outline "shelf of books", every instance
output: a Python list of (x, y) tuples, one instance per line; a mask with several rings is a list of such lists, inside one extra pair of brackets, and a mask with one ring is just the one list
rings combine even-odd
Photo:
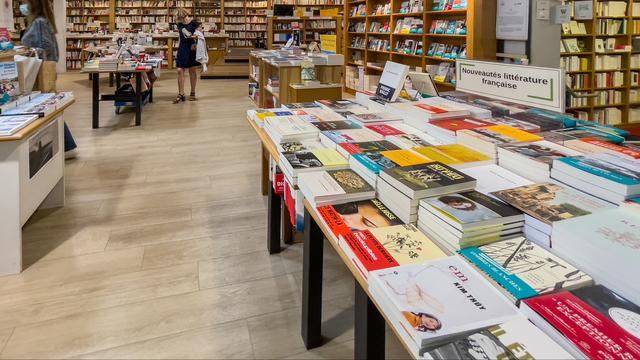
[[(307, 306), (322, 301), (309, 293), (321, 296), (322, 276), (308, 276), (322, 270), (322, 243), (326, 237), (356, 280), (356, 289), (369, 298), (357, 303), (374, 306), (413, 358), (459, 359), (480, 357), (493, 358), (569, 359), (640, 358), (640, 339), (637, 326), (640, 315), (640, 284), (632, 274), (640, 273), (640, 176), (637, 171), (640, 147), (628, 131), (525, 105), (502, 98), (493, 98), (456, 91), (414, 101), (400, 96), (390, 103), (358, 91), (354, 100), (325, 100), (303, 103), (266, 103), (270, 108), (247, 110), (247, 117), (280, 171), (278, 180), (285, 184), (268, 196), (282, 196), (289, 215), (282, 220), (305, 234), (302, 329), (321, 318), (321, 309)], [(394, 65), (388, 88), (397, 96), (405, 76), (394, 76), (400, 69)], [(305, 341), (321, 336), (319, 330), (302, 331)], [(268, 212), (280, 212), (281, 201), (270, 201)], [(371, 333), (386, 332), (383, 325), (366, 329)], [(276, 221), (269, 230), (283, 225)]]
[[(591, 18), (584, 20), (576, 18), (575, 14), (582, 5), (580, 1), (570, 3), (573, 11), (571, 23), (562, 26), (561, 55), (561, 66), (567, 73), (567, 84), (577, 96), (570, 95), (567, 104), (568, 112), (580, 118), (592, 120), (604, 124), (623, 126), (640, 121), (640, 84), (639, 80), (640, 68), (640, 2), (612, 1), (595, 1)], [(585, 97), (584, 94), (592, 94), (594, 97)]]
[(391, 60), (429, 71), (440, 89), (453, 89), (455, 79), (455, 63), (457, 59), (465, 58), (474, 59), (495, 59), (496, 46), (495, 35), (495, 2), (479, 0), (439, 0), (425, 2), (421, 0), (358, 0), (345, 3), (346, 29), (344, 33), (345, 72), (347, 79), (345, 86), (347, 91), (370, 90), (375, 86), (386, 61)]
[(19, 10), (20, 0), (13, 0), (13, 13), (14, 25), (14, 29), (17, 34), (20, 34), (21, 31), (26, 29), (27, 25), (26, 24), (26, 18)]
[(342, 36), (342, 17), (312, 16), (314, 17), (267, 17), (268, 24), (267, 27), (267, 46), (269, 50), (284, 45), (291, 37), (299, 37), (300, 43), (307, 45), (312, 42), (320, 42), (320, 35), (336, 35), (336, 39), (338, 52), (342, 50), (341, 42)]
[(66, 7), (66, 28), (67, 32), (78, 33), (85, 33), (110, 30), (111, 17), (114, 12), (112, 6), (112, 1), (108, 0), (67, 0)]

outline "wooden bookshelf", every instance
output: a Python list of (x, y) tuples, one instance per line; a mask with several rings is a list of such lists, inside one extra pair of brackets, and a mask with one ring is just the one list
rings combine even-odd
[(268, 17), (267, 30), (267, 45), (268, 49), (272, 49), (278, 45), (284, 45), (289, 37), (293, 36), (295, 31), (299, 29), (300, 43), (307, 45), (314, 41), (320, 43), (320, 35), (336, 35), (337, 45), (339, 52), (342, 50), (341, 39), (342, 41), (342, 17)]
[[(584, 33), (574, 33), (575, 26), (564, 26), (561, 38), (564, 43), (575, 40), (581, 47), (576, 51), (571, 52), (564, 49), (561, 53), (561, 65), (567, 72), (567, 84), (577, 94), (599, 94), (596, 98), (580, 99), (569, 95), (566, 112), (580, 118), (606, 124), (626, 127), (629, 123), (640, 122), (640, 84), (636, 81), (640, 75), (640, 47), (627, 50), (613, 51), (607, 48), (606, 42), (610, 41), (617, 46), (633, 46), (634, 37), (640, 39), (640, 1), (629, 0), (623, 16), (600, 13), (599, 8), (602, 1), (594, 2), (593, 18), (588, 20), (571, 19), (584, 27)], [(599, 60), (606, 56), (618, 58), (620, 63), (607, 67), (599, 66)], [(611, 28), (616, 22), (625, 24), (618, 32)], [(617, 76), (617, 81), (605, 81), (607, 77), (613, 78)], [(583, 61), (582, 66), (576, 66), (576, 61)], [(633, 4), (637, 4), (635, 14)], [(605, 94), (619, 96), (609, 96), (607, 99)], [(597, 44), (602, 41), (603, 47)], [(570, 65), (573, 60), (574, 66)]]
[[(427, 55), (427, 51), (432, 43), (460, 46), (466, 44), (466, 58), (475, 59), (494, 60), (496, 55), (495, 22), (496, 0), (468, 0), (467, 8), (444, 11), (432, 11), (433, 0), (423, 1), (422, 10), (406, 12), (402, 8), (403, 0), (352, 0), (345, 3), (344, 10), (345, 16), (344, 49), (346, 69), (344, 73), (357, 74), (374, 79), (381, 74), (385, 62), (390, 60), (425, 70), (430, 65), (450, 63), (453, 67), (456, 60)], [(467, 35), (430, 34), (431, 23), (438, 20), (466, 20)], [(424, 23), (420, 32), (397, 33), (397, 20), (411, 19)], [(455, 86), (449, 83), (438, 83), (438, 87), (444, 90), (450, 90)], [(413, 44), (417, 44), (417, 51), (403, 49), (402, 44)], [(383, 13), (375, 12), (379, 7), (388, 4), (390, 11)], [(353, 93), (357, 90), (350, 85), (345, 84), (345, 91)], [(375, 23), (381, 24), (381, 29), (375, 29)], [(364, 48), (360, 45), (364, 40)]]

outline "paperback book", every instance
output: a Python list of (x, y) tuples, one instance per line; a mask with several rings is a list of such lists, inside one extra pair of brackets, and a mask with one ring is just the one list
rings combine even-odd
[(375, 197), (375, 188), (353, 171), (349, 169), (343, 169), (341, 170), (332, 170), (311, 172), (300, 174), (298, 178), (298, 185), (304, 196), (313, 207), (345, 203), (362, 200), (371, 199)]
[(416, 148), (412, 150), (434, 161), (437, 161), (455, 168), (460, 169), (468, 167), (486, 165), (495, 163), (494, 159), (471, 149), (465, 146), (457, 144), (452, 144), (448, 145), (442, 145)]
[(401, 220), (377, 198), (373, 199), (334, 205), (330, 205), (316, 208), (328, 229), (337, 237), (358, 231), (387, 227), (402, 224)]
[(432, 162), (427, 164), (392, 168), (380, 172), (380, 177), (392, 186), (408, 197), (413, 199), (467, 190), (472, 190), (475, 186), (476, 180), (444, 164), (437, 162)]

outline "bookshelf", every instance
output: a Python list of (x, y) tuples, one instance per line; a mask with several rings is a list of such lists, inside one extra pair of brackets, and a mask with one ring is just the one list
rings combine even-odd
[(284, 45), (287, 41), (294, 33), (299, 32), (300, 39), (300, 43), (307, 45), (313, 41), (320, 42), (320, 35), (336, 35), (337, 41), (337, 49), (342, 50), (340, 42), (342, 39), (342, 17), (267, 17), (267, 45), (268, 49), (272, 49), (278, 45)]
[[(381, 75), (385, 62), (390, 60), (428, 71), (430, 66), (447, 67), (454, 70), (456, 59), (428, 53), (431, 44), (442, 44), (446, 50), (456, 48), (459, 53), (462, 46), (466, 46), (466, 58), (475, 59), (495, 59), (496, 48), (495, 31), (495, 16), (496, 2), (491, 0), (468, 0), (466, 8), (458, 9), (435, 11), (434, 0), (353, 0), (346, 3), (344, 9), (346, 16), (346, 29), (344, 33), (345, 75), (364, 77), (360, 83), (373, 79), (372, 84)], [(455, 33), (451, 34), (429, 33), (432, 25), (439, 21), (466, 23), (466, 33)], [(456, 86), (448, 81), (441, 81), (436, 83), (441, 90), (451, 90)], [(345, 85), (345, 91), (353, 93), (357, 90), (354, 86), (359, 81), (351, 81)]]
[(640, 122), (640, 85), (638, 81), (640, 70), (640, 2), (631, 0), (611, 2), (595, 1), (591, 20), (577, 20), (572, 13), (572, 22), (562, 27), (561, 62), (561, 66), (567, 73), (567, 85), (577, 94), (595, 94), (595, 97), (585, 98), (569, 96), (567, 104), (567, 112), (579, 118), (605, 124), (624, 127), (632, 123)]
[(20, 0), (12, 0), (13, 2), (13, 10), (14, 24), (15, 32), (19, 35), (21, 31), (26, 29), (26, 18), (19, 10)]

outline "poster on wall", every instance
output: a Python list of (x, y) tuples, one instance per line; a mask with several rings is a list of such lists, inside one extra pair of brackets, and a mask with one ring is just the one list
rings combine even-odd
[(29, 139), (29, 179), (33, 178), (59, 151), (58, 124), (57, 120), (51, 123)]
[(503, 40), (528, 40), (529, 14), (529, 0), (498, 0), (497, 6), (496, 27), (496, 38)]
[(574, 13), (573, 15), (575, 20), (589, 20), (593, 19), (593, 1), (576, 1), (573, 3), (574, 9)]
[(13, 32), (14, 26), (13, 9), (12, 0), (0, 0), (0, 28), (6, 28)]

